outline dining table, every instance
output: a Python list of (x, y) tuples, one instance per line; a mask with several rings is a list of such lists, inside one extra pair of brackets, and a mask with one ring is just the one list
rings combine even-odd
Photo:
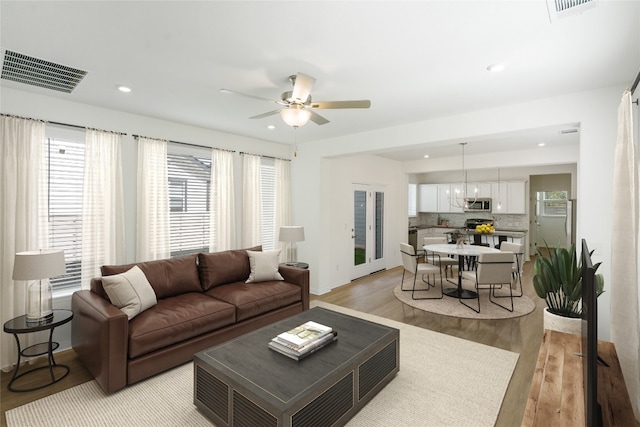
[(443, 293), (448, 296), (460, 299), (473, 299), (478, 297), (477, 292), (462, 288), (462, 273), (464, 269), (464, 259), (471, 256), (476, 257), (484, 253), (495, 253), (501, 250), (485, 246), (464, 244), (463, 245), (453, 244), (430, 244), (423, 246), (423, 250), (427, 253), (432, 252), (438, 254), (443, 254), (457, 256), (458, 260), (458, 276), (457, 287), (444, 289)]

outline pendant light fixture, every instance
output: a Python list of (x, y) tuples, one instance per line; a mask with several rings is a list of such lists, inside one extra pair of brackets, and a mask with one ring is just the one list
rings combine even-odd
[(497, 209), (500, 210), (501, 210), (502, 206), (501, 199), (501, 189), (500, 172), (500, 168), (498, 168), (498, 200)]
[(475, 202), (477, 198), (478, 189), (479, 188), (475, 187), (472, 195), (467, 194), (467, 172), (465, 168), (465, 151), (466, 141), (459, 144), (462, 148), (462, 171), (463, 175), (462, 180), (462, 189), (457, 188), (452, 192), (449, 190), (447, 190), (450, 205), (455, 208), (460, 209), (466, 209), (469, 207), (469, 203)]

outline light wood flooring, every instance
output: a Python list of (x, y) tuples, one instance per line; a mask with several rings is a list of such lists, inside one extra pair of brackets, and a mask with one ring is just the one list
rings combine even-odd
[[(532, 270), (533, 262), (526, 262), (523, 279), (524, 291), (536, 304), (536, 309), (529, 315), (514, 319), (502, 320), (476, 320), (455, 318), (428, 313), (403, 304), (393, 296), (393, 288), (401, 281), (402, 271), (400, 267), (371, 275), (354, 281), (321, 296), (312, 296), (312, 300), (318, 300), (365, 312), (465, 339), (519, 353), (520, 357), (508, 388), (496, 425), (508, 427), (520, 425), (524, 410), (543, 333), (542, 318), (543, 301), (536, 296), (532, 286)], [(58, 383), (35, 392), (15, 393), (7, 391), (7, 385), (12, 373), (1, 373), (0, 394), (2, 416), (0, 426), (6, 426), (5, 411), (85, 382), (92, 378), (76, 357), (72, 349), (56, 353), (56, 362), (70, 366), (71, 370), (70, 374)], [(439, 391), (429, 389), (426, 384), (423, 399), (429, 399), (429, 395)], [(45, 380), (37, 374), (25, 378), (33, 382)], [(46, 370), (42, 370), (42, 375), (46, 375)]]

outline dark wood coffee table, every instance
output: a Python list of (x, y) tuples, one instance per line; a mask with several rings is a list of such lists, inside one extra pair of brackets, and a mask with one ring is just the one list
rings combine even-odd
[[(217, 426), (251, 426), (272, 427), (342, 425), (355, 414), (387, 384), (391, 381), (399, 370), (399, 330), (322, 308), (316, 307), (196, 354), (194, 358), (194, 404)], [(271, 337), (311, 320), (331, 327), (338, 332), (338, 340), (297, 362), (267, 347)]]

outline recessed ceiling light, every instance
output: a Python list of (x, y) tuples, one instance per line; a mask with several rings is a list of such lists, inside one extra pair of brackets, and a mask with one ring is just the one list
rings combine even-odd
[(119, 85), (118, 88), (118, 90), (124, 93), (128, 93), (131, 92), (131, 88), (123, 85)]
[(541, 142), (542, 143), (538, 143), (539, 148), (540, 147), (544, 147), (545, 145), (545, 143)]
[(275, 125), (269, 124), (271, 125), (267, 125), (267, 128), (271, 130), (275, 129), (276, 127)]
[(498, 72), (503, 71), (505, 67), (504, 64), (496, 63), (497, 64), (492, 64), (487, 67), (487, 70), (491, 72)]
[(429, 157), (428, 153), (427, 155), (424, 155), (424, 158), (429, 158)]

